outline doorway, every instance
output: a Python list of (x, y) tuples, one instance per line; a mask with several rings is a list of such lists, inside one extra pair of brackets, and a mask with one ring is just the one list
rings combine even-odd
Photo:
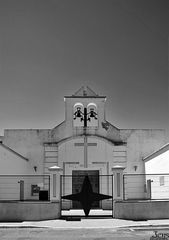
[[(99, 170), (73, 170), (72, 173), (72, 193), (75, 194), (80, 192), (82, 188), (83, 182), (86, 175), (88, 175), (92, 188), (93, 192), (98, 193), (99, 193)], [(81, 204), (79, 202), (75, 201), (73, 201), (73, 206), (72, 204), (73, 209), (81, 209)], [(99, 208), (99, 201), (95, 201), (92, 206), (92, 208)]]

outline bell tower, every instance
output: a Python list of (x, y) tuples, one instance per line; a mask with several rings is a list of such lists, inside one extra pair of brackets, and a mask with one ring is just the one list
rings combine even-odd
[(101, 123), (105, 121), (105, 105), (106, 97), (104, 96), (100, 96), (87, 86), (85, 87), (83, 86), (76, 92), (71, 96), (65, 96), (65, 111), (66, 122), (72, 125), (73, 128), (78, 129), (86, 128), (89, 129), (99, 129), (99, 127), (102, 127)]

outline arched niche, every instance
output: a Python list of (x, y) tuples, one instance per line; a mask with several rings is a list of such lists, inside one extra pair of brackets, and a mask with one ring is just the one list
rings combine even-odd
[(76, 127), (83, 127), (84, 124), (82, 118), (81, 119), (80, 115), (82, 116), (83, 111), (84, 113), (84, 107), (82, 103), (78, 102), (79, 103), (75, 103), (73, 107), (73, 126)]
[(88, 123), (88, 127), (97, 127), (98, 125), (98, 114), (97, 105), (94, 103), (90, 103), (87, 105), (88, 119), (89, 119)]

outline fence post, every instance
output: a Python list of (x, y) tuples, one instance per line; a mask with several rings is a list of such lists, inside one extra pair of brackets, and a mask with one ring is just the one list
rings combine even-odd
[(21, 180), (17, 182), (20, 184), (20, 201), (24, 201), (24, 182), (25, 181)]
[(62, 172), (63, 169), (58, 166), (53, 166), (48, 168), (50, 172), (50, 201), (55, 202), (59, 201), (59, 203), (61, 198), (60, 194), (61, 190), (60, 192), (60, 176)]
[(123, 172), (125, 168), (126, 167), (121, 166), (117, 166), (119, 165), (115, 166), (112, 168), (113, 176), (113, 198), (114, 202), (116, 199), (116, 201), (123, 200)]
[(152, 196), (151, 187), (151, 183), (154, 182), (150, 179), (148, 179), (147, 182), (147, 199), (151, 200)]

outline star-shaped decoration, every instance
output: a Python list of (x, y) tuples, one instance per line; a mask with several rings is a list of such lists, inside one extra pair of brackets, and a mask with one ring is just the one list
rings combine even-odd
[(88, 175), (86, 175), (83, 182), (81, 192), (80, 192), (76, 194), (72, 194), (64, 196), (62, 196), (62, 199), (66, 199), (74, 201), (79, 201), (81, 204), (85, 214), (85, 216), (88, 216), (91, 208), (94, 201), (100, 201), (106, 199), (112, 198), (112, 196), (101, 194), (93, 192), (93, 191)]

